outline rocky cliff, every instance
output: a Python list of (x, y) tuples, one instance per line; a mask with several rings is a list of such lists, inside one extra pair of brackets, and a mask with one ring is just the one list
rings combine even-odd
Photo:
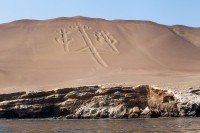
[[(185, 103), (181, 102), (173, 93), (168, 91), (152, 87), (148, 85), (143, 85), (135, 87), (124, 87), (120, 86), (116, 87), (107, 87), (103, 86), (86, 86), (70, 88), (56, 89), (49, 91), (39, 91), (19, 92), (7, 94), (0, 94), (0, 118), (46, 118), (53, 117), (57, 118), (78, 119), (83, 119), (110, 118), (118, 119), (125, 118), (137, 118), (166, 117), (173, 117), (196, 116), (200, 116), (200, 103), (189, 103), (189, 101)], [(198, 95), (199, 90), (193, 90), (190, 94)]]

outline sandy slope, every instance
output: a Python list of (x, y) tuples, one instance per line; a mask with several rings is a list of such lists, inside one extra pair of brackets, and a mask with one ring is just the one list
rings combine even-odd
[(170, 26), (160, 25), (152, 22), (140, 21), (127, 21), (119, 20), (109, 21), (101, 19), (95, 19), (80, 17), (73, 18), (60, 18), (42, 21), (36, 20), (22, 20), (4, 24), (0, 24), (0, 92), (19, 91), (23, 90), (44, 89), (44, 90), (57, 87), (64, 87), (91, 84), (125, 82), (145, 82), (170, 81), (192, 76), (200, 76), (200, 29), (181, 26)]

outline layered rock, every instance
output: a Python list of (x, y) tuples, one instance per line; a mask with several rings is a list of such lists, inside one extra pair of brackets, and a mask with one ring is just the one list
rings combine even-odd
[[(46, 118), (50, 117), (71, 119), (108, 118), (118, 119), (125, 118), (140, 118), (163, 117), (196, 116), (200, 116), (200, 104), (196, 103), (188, 104), (190, 103), (183, 103), (172, 93), (170, 93), (166, 90), (162, 90), (157, 88), (153, 88), (148, 85), (143, 85), (136, 87), (115, 87), (93, 86), (88, 86), (69, 88), (57, 89), (49, 91), (42, 91), (22, 92), (7, 94), (0, 94), (0, 118)], [(195, 93), (199, 91), (194, 91), (190, 93)]]

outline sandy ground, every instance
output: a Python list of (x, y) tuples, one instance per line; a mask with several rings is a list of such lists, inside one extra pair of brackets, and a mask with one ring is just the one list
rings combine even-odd
[(95, 19), (80, 17), (72, 18), (58, 18), (44, 21), (36, 20), (23, 20), (15, 21), (10, 23), (0, 24), (0, 93), (6, 93), (20, 91), (41, 90), (45, 90), (75, 86), (113, 83), (150, 84), (158, 86), (171, 88), (179, 90), (194, 87), (198, 88), (200, 85), (200, 28), (195, 28), (183, 26), (167, 26), (145, 21), (131, 21), (117, 20), (109, 21), (101, 19)]

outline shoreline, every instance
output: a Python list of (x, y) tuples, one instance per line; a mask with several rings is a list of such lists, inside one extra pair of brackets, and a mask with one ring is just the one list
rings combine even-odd
[(92, 86), (83, 86), (79, 87), (69, 88), (56, 89), (48, 91), (38, 91), (20, 92), (5, 94), (0, 94), (0, 118), (12, 119), (15, 118), (19, 119), (40, 118), (67, 119), (118, 119), (141, 118), (152, 118), (175, 117), (200, 117), (200, 104), (198, 99), (190, 99), (195, 96), (198, 98), (199, 93), (199, 89), (195, 90), (189, 89), (188, 94), (190, 97), (185, 98), (186, 94), (183, 92), (178, 94), (172, 90), (168, 90), (150, 86), (149, 85), (129, 86), (124, 87), (122, 86), (113, 86), (96, 85)]

